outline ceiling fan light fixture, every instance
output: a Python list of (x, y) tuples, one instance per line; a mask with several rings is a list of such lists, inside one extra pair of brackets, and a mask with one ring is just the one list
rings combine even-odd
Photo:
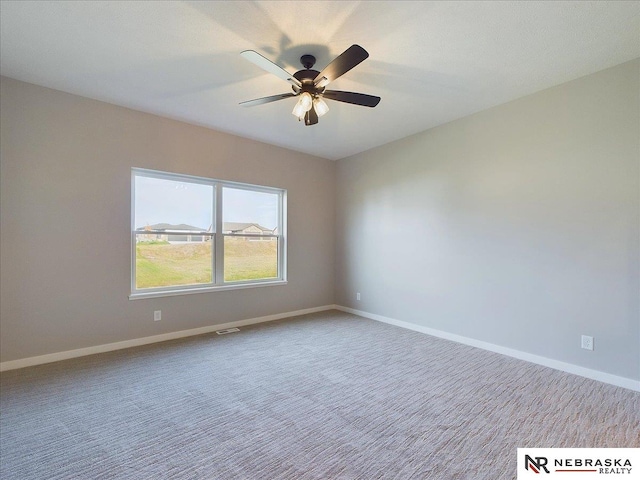
[(321, 98), (319, 97), (315, 99), (314, 98), (313, 102), (315, 110), (319, 118), (320, 117), (324, 115), (329, 111), (329, 107), (325, 101)]

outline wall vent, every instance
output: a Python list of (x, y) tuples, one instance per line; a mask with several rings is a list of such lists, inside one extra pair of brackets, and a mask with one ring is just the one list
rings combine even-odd
[(216, 331), (217, 334), (220, 335), (228, 334), (238, 332), (240, 331), (239, 328), (227, 328), (229, 329), (225, 329)]

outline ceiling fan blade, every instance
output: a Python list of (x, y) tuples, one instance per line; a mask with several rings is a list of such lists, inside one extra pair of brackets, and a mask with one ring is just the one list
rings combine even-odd
[(240, 105), (247, 107), (259, 105), (287, 98), (297, 96), (293, 93), (287, 93), (285, 94), (275, 95), (256, 99), (242, 102), (240, 102)]
[(322, 96), (328, 99), (368, 107), (375, 107), (380, 102), (381, 98), (380, 97), (359, 93), (342, 91), (326, 90)]
[(298, 80), (291, 74), (279, 66), (260, 54), (252, 50), (248, 50), (241, 52), (241, 56), (264, 70), (281, 78), (298, 87), (302, 86), (301, 82)]
[(313, 107), (308, 111), (306, 112), (305, 117), (305, 124), (306, 126), (313, 125), (318, 123), (318, 117), (317, 113)]
[(354, 44), (337, 57), (318, 74), (314, 80), (314, 84), (321, 87), (325, 86), (330, 82), (336, 79), (344, 74), (366, 59), (369, 55), (365, 49), (358, 45)]

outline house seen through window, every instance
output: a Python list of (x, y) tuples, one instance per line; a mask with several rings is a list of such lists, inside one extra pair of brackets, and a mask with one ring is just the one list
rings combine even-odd
[(203, 178), (138, 169), (132, 169), (132, 297), (147, 294), (176, 293), (286, 281), (284, 233), (286, 192), (281, 189), (235, 183)]

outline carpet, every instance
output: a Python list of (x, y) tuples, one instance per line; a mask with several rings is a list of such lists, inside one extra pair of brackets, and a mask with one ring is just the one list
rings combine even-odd
[(632, 391), (478, 349), (336, 311), (330, 311), (242, 328), (238, 333), (221, 336), (209, 334), (5, 372), (0, 375), (0, 477), (4, 479), (515, 479), (517, 447), (640, 447), (640, 394)]

